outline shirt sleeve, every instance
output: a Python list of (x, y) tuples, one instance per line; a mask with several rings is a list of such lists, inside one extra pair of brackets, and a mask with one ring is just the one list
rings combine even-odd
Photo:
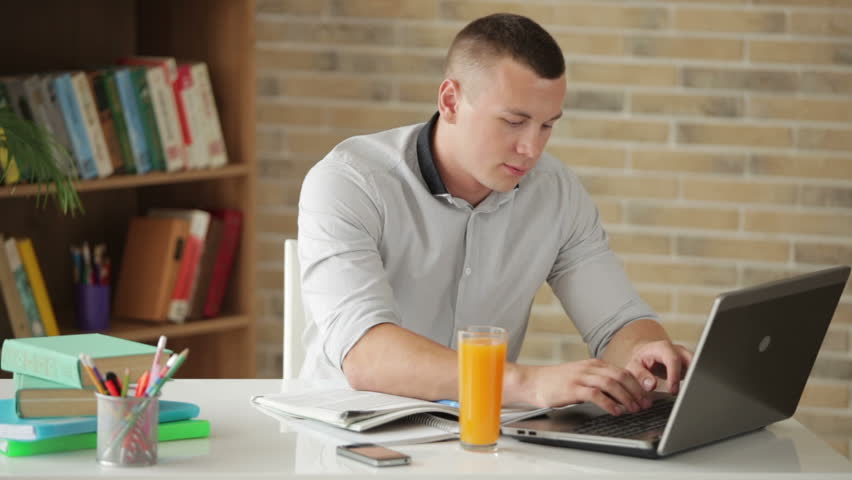
[(322, 351), (330, 364), (340, 370), (347, 353), (364, 334), (375, 325), (388, 322), (398, 324), (400, 316), (395, 307), (392, 291), (377, 247), (382, 233), (382, 217), (380, 207), (370, 193), (372, 188), (369, 179), (344, 162), (330, 162), (326, 159), (315, 166), (305, 178), (300, 195), (298, 222), (298, 245), (304, 307), (308, 322), (313, 322), (317, 328)]
[(568, 191), (563, 226), (563, 242), (548, 278), (548, 283), (587, 344), (591, 355), (599, 358), (615, 332), (631, 322), (645, 317), (657, 320), (657, 316), (648, 304), (641, 299), (629, 280), (620, 261), (609, 247), (606, 233), (601, 224), (599, 213), (591, 198), (574, 175), (569, 173)]

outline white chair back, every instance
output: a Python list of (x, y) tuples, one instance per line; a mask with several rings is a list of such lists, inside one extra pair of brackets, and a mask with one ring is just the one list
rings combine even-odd
[(305, 349), (301, 338), (305, 328), (305, 318), (301, 293), (301, 283), (297, 244), (297, 239), (286, 239), (284, 246), (284, 278), (283, 327), (284, 325), (282, 355), (283, 379), (296, 378), (301, 368), (305, 354)]

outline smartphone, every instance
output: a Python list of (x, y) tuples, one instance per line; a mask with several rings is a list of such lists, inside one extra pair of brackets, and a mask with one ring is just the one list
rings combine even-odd
[(337, 453), (342, 456), (350, 458), (372, 466), (381, 467), (387, 466), (406, 465), (410, 463), (410, 456), (402, 453), (376, 444), (368, 443), (361, 443), (359, 444), (342, 445), (337, 447)]

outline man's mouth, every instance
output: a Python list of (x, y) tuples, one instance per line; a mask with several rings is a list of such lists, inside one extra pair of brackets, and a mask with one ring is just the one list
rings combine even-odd
[(515, 167), (512, 166), (507, 164), (503, 164), (503, 167), (511, 174), (518, 177), (522, 177), (526, 172), (527, 174), (528, 169), (526, 169)]

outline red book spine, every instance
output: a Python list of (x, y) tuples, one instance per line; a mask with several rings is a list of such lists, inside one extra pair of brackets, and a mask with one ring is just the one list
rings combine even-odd
[(242, 211), (231, 209), (221, 209), (211, 213), (222, 220), (222, 240), (216, 258), (209, 287), (206, 293), (203, 314), (207, 318), (218, 316), (234, 262), (235, 255), (240, 241), (242, 226)]
[(189, 64), (178, 65), (178, 74), (173, 86), (184, 144), (188, 146), (192, 144), (192, 133), (188, 115), (186, 100), (184, 96), (184, 91), (192, 86), (193, 81), (190, 66)]

